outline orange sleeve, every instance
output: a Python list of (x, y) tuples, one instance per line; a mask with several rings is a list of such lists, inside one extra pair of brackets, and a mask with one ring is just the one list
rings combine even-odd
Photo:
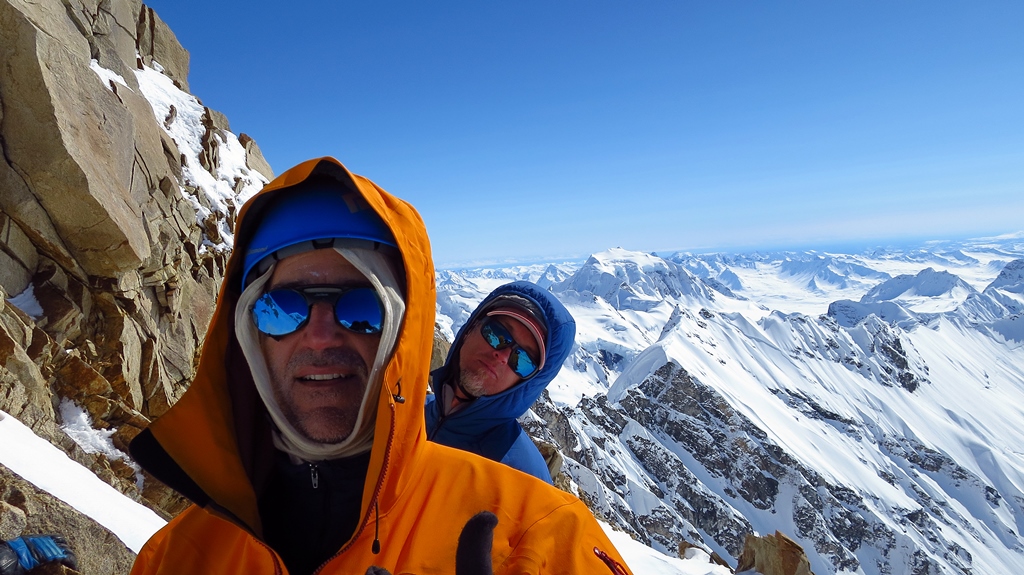
[(525, 573), (538, 574), (621, 575), (631, 574), (623, 559), (590, 511), (582, 502), (578, 501), (558, 508), (529, 527), (504, 563), (495, 570), (495, 574), (508, 575)]
[(284, 569), (276, 555), (270, 548), (233, 524), (200, 508), (193, 506), (176, 517), (147, 541), (137, 558), (129, 575), (175, 575), (255, 573), (282, 573)]

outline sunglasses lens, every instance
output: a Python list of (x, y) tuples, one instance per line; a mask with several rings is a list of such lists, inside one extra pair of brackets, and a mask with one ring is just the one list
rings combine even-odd
[(481, 334), (489, 346), (497, 350), (503, 349), (510, 346), (515, 346), (509, 356), (508, 365), (520, 378), (525, 378), (533, 374), (536, 370), (537, 363), (527, 353), (524, 349), (519, 346), (505, 327), (495, 320), (487, 320), (481, 326)]
[(488, 320), (483, 323), (481, 327), (481, 333), (488, 345), (497, 350), (503, 349), (516, 343), (508, 332), (500, 323), (492, 320)]
[(515, 373), (523, 379), (533, 374), (536, 369), (536, 363), (522, 348), (517, 348), (510, 356), (508, 361), (510, 366)]
[(336, 318), (340, 325), (353, 332), (364, 334), (378, 334), (382, 332), (383, 312), (381, 303), (374, 289), (370, 288), (358, 288), (346, 292), (341, 295), (335, 305)]
[(285, 335), (294, 332), (308, 319), (309, 307), (301, 293), (290, 290), (273, 290), (262, 295), (254, 304), (252, 310), (252, 317), (257, 329), (268, 335), (275, 336)]

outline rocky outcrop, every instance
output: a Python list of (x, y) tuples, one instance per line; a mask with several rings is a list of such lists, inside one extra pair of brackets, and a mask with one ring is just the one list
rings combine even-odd
[[(189, 55), (154, 11), (137, 0), (0, 0), (0, 277), (0, 409), (10, 413), (133, 498), (147, 501), (170, 517), (183, 503), (150, 480), (137, 489), (135, 471), (122, 461), (84, 452), (62, 432), (58, 403), (68, 399), (85, 410), (96, 427), (113, 430), (112, 443), (121, 450), (142, 429), (174, 403), (190, 382), (224, 271), (236, 198), (254, 192), (273, 175), (254, 140), (230, 134), (227, 119), (187, 94)], [(142, 82), (155, 75), (167, 79), (168, 87), (203, 111), (201, 141), (188, 143), (175, 135), (176, 122), (192, 121), (175, 107), (159, 115)], [(225, 155), (239, 151), (245, 157), (241, 171), (232, 157), (229, 171)], [(231, 192), (217, 198), (208, 187), (223, 187)]]
[(692, 549), (696, 549), (707, 554), (710, 561), (708, 562), (728, 568), (732, 572), (736, 572), (732, 569), (731, 565), (715, 552), (709, 552), (705, 549), (699, 546), (693, 544), (685, 540), (683, 540), (678, 547), (678, 556), (681, 558), (687, 557), (688, 550)]
[[(959, 551), (960, 547), (943, 532), (967, 523), (948, 506), (937, 502), (923, 489), (913, 485), (911, 492), (918, 508), (901, 510), (896, 529), (883, 508), (854, 488), (836, 483), (794, 458), (717, 391), (680, 366), (670, 361), (657, 369), (612, 405), (607, 396), (584, 397), (575, 408), (555, 407), (546, 395), (532, 408), (534, 417), (521, 420), (535, 440), (552, 441), (564, 455), (571, 488), (598, 516), (655, 548), (675, 551), (680, 541), (689, 541), (740, 564), (737, 572), (756, 568), (759, 573), (805, 573), (811, 566), (800, 544), (780, 533), (758, 538), (747, 517), (736, 512), (738, 508), (765, 511), (774, 521), (792, 525), (792, 535), (825, 563), (826, 572), (882, 572), (903, 562), (910, 573), (928, 573), (937, 568), (934, 549)], [(999, 492), (948, 456), (906, 437), (888, 436), (880, 439), (880, 448), (895, 462), (954, 483), (976, 500), (999, 507)], [(808, 407), (807, 416), (833, 421), (853, 433), (860, 433), (861, 423), (842, 419), (820, 406), (815, 410)], [(615, 463), (623, 458), (638, 462), (645, 475), (632, 474)], [(906, 527), (926, 534), (929, 547), (910, 540), (903, 534)], [(893, 484), (906, 479), (893, 476), (882, 479)], [(707, 486), (723, 485), (721, 495)]]
[(175, 84), (184, 91), (189, 91), (187, 81), (190, 59), (189, 53), (180, 44), (174, 34), (170, 29), (152, 9), (143, 5), (138, 12), (135, 29), (136, 34), (135, 40), (138, 56), (141, 60), (143, 65), (153, 67), (155, 62), (160, 66), (163, 72), (173, 80)]
[(737, 572), (753, 570), (762, 575), (813, 575), (810, 568), (810, 564), (802, 548), (796, 542), (777, 531), (772, 535), (767, 535), (760, 537), (749, 535), (745, 542), (744, 549), (740, 557)]
[(440, 326), (435, 325), (435, 329), (431, 353), (431, 357), (430, 370), (432, 371), (442, 366), (447, 358), (451, 345), (442, 332)]
[(134, 560), (134, 554), (112, 533), (68, 505), (20, 478), (5, 467), (0, 466), (0, 539), (7, 540), (24, 535), (37, 534), (64, 534), (77, 559), (77, 571), (65, 570), (56, 565), (43, 565), (31, 573), (59, 573), (79, 573), (91, 575), (119, 575), (128, 573)]

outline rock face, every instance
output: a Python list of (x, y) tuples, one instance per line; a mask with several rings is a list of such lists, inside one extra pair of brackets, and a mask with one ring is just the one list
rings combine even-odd
[(750, 535), (746, 539), (743, 552), (740, 557), (739, 564), (737, 568), (738, 572), (753, 570), (762, 575), (812, 575), (809, 562), (802, 548), (796, 543), (781, 533), (776, 531), (774, 535), (768, 535), (761, 537)]
[[(188, 53), (154, 11), (135, 0), (0, 0), (0, 297), (0, 409), (12, 414), (134, 499), (147, 502), (170, 517), (183, 503), (151, 480), (138, 489), (135, 469), (122, 461), (84, 452), (61, 429), (60, 402), (69, 401), (85, 410), (96, 428), (113, 430), (112, 444), (121, 451), (142, 428), (176, 401), (190, 380), (216, 299), (230, 243), (236, 201), (258, 190), (273, 175), (254, 140), (229, 133), (227, 119), (187, 94)], [(203, 134), (194, 141), (182, 137), (187, 122)], [(126, 572), (124, 561), (88, 573)]]
[[(61, 501), (27, 483), (4, 467), (0, 465), (0, 539), (9, 540), (23, 535), (56, 533), (64, 535), (72, 546), (77, 559), (77, 572), (90, 575), (118, 575), (128, 573), (134, 560), (134, 554), (113, 534)], [(75, 573), (69, 570), (65, 571), (56, 565), (45, 565), (35, 569), (33, 573), (42, 572), (44, 568), (57, 569), (45, 571), (49, 573)]]

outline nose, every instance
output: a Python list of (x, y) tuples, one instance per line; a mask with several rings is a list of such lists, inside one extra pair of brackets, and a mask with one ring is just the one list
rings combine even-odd
[(308, 322), (301, 334), (306, 345), (313, 349), (324, 349), (332, 347), (337, 347), (339, 342), (344, 338), (347, 332), (335, 319), (333, 305), (321, 301), (313, 303)]
[(500, 359), (502, 363), (507, 363), (510, 355), (513, 349), (513, 346), (509, 346), (501, 349), (497, 349), (491, 348), (493, 356)]

